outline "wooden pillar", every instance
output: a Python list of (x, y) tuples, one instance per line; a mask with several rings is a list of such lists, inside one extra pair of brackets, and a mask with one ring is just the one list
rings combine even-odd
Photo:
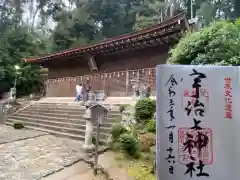
[(129, 79), (129, 72), (127, 68), (126, 71), (126, 97), (128, 93)]

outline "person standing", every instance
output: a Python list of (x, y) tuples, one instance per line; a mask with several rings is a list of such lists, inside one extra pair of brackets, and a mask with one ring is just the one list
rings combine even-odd
[(82, 84), (77, 84), (76, 87), (76, 97), (75, 101), (79, 102), (82, 98)]
[(91, 85), (88, 79), (85, 84), (84, 82), (82, 93), (83, 93), (83, 102), (86, 102), (88, 100), (88, 96), (89, 92), (91, 89)]
[(89, 80), (87, 80), (86, 85), (86, 91), (88, 94), (91, 90), (91, 85)]

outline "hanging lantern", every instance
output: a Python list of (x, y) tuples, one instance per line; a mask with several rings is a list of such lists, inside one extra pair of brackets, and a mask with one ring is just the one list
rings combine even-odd
[(149, 76), (151, 74), (151, 70), (149, 68), (149, 74), (148, 72)]
[(117, 77), (120, 77), (120, 75), (118, 71)]
[(134, 70), (132, 74), (135, 75), (135, 74)]
[(113, 76), (115, 76), (115, 72), (114, 71)]
[(122, 72), (122, 75), (124, 75), (124, 72)]
[(109, 78), (111, 78), (112, 74), (111, 76), (111, 72)]

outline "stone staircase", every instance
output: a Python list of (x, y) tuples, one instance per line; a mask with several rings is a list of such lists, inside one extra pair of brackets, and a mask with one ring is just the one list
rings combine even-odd
[[(77, 140), (83, 141), (85, 134), (85, 126), (86, 122), (83, 117), (85, 111), (85, 107), (77, 103), (52, 103), (36, 102), (21, 111), (16, 113), (11, 116), (9, 116), (5, 122), (6, 125), (12, 125), (17, 122), (23, 123), (26, 128), (38, 130), (42, 131), (58, 136), (70, 138)], [(116, 110), (110, 110), (108, 114), (108, 118), (106, 122), (101, 126), (100, 134), (100, 138), (101, 142), (106, 142), (106, 141), (110, 134), (110, 130), (113, 124), (121, 120), (121, 114)], [(96, 127), (94, 127), (94, 132), (96, 132)]]

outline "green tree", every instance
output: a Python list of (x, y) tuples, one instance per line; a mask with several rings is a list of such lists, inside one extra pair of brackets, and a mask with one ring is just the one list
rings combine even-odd
[(92, 14), (96, 22), (101, 28), (101, 30), (103, 37), (111, 37), (119, 35), (126, 33), (132, 32), (135, 24), (137, 14), (141, 13), (144, 9), (144, 1), (140, 0), (114, 0), (116, 1), (108, 0), (93, 0), (93, 1), (90, 7), (91, 14)]
[[(14, 81), (17, 75), (17, 83), (18, 95), (23, 94), (28, 94), (35, 91), (39, 90), (42, 84), (42, 80), (39, 66), (32, 66), (24, 63), (22, 60), (25, 57), (32, 56), (38, 53), (43, 51), (40, 40), (37, 38), (37, 34), (33, 34), (27, 26), (22, 26), (17, 29), (13, 27), (9, 26), (7, 31), (1, 36), (0, 41), (0, 65), (1, 69), (0, 74), (0, 83), (6, 84), (7, 87), (11, 87), (14, 85)], [(15, 64), (21, 67), (18, 72), (14, 69)]]
[(58, 50), (62, 50), (81, 45), (90, 43), (96, 40), (99, 35), (99, 31), (97, 27), (97, 25), (91, 15), (87, 10), (86, 7), (80, 7), (69, 11), (67, 10), (63, 10), (59, 11), (55, 17), (55, 21), (57, 25), (52, 35), (53, 41), (53, 49), (54, 51)]
[(146, 28), (158, 23), (162, 22), (164, 19), (164, 12), (165, 4), (164, 0), (148, 0), (146, 1), (144, 7), (145, 5), (144, 11), (138, 13), (136, 19), (134, 27), (134, 31)]
[(188, 33), (171, 52), (171, 56), (168, 61), (168, 63), (175, 64), (205, 64), (226, 65), (240, 65), (240, 40), (239, 42), (240, 36), (239, 20), (235, 23), (227, 21), (218, 21), (205, 28), (198, 32), (192, 33)]

